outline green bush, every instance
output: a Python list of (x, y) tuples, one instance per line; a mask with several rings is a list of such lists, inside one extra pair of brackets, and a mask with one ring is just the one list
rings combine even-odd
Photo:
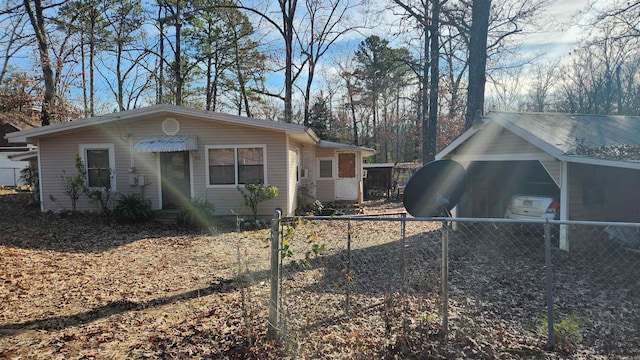
[(152, 211), (150, 206), (146, 200), (139, 194), (133, 194), (129, 195), (121, 195), (116, 204), (115, 211), (116, 216), (120, 219), (131, 222), (142, 222), (148, 220), (152, 217)]
[(278, 196), (278, 191), (277, 187), (270, 185), (265, 185), (258, 181), (257, 182), (249, 183), (245, 184), (244, 187), (238, 186), (237, 188), (244, 198), (246, 206), (250, 207), (253, 215), (253, 219), (257, 220), (258, 205), (262, 202), (268, 200), (272, 199)]
[(182, 208), (178, 214), (178, 224), (181, 226), (203, 230), (209, 230), (215, 214), (215, 206), (210, 202), (201, 198), (194, 198), (183, 208)]

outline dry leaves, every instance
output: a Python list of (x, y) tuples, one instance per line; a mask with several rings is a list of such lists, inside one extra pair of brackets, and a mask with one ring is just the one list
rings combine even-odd
[[(40, 213), (38, 209), (26, 207), (29, 194), (0, 193), (1, 228), (0, 245), (0, 358), (112, 358), (116, 359), (149, 358), (265, 359), (295, 357), (358, 359), (385, 358), (561, 358), (562, 354), (543, 352), (544, 343), (513, 322), (498, 316), (506, 304), (462, 300), (452, 288), (450, 334), (443, 337), (438, 319), (432, 317), (440, 305), (438, 296), (396, 295), (393, 305), (380, 303), (379, 299), (359, 294), (353, 299), (364, 311), (351, 318), (340, 316), (337, 311), (323, 314), (324, 326), (308, 329), (302, 351), (295, 342), (274, 343), (267, 340), (269, 255), (269, 230), (238, 233), (226, 233), (210, 236), (188, 233), (175, 227), (152, 223), (141, 225), (105, 224), (97, 215), (83, 214), (68, 216)], [(343, 278), (350, 275), (355, 283), (366, 277), (373, 282), (380, 275), (376, 261), (362, 264), (372, 269), (370, 274), (343, 272), (343, 268), (328, 263), (321, 269), (293, 272), (287, 281), (295, 281), (301, 290), (289, 308), (298, 307), (300, 312), (311, 310), (321, 302), (343, 306), (343, 296), (324, 281), (328, 273)], [(321, 242), (346, 237), (346, 229), (342, 225), (319, 223), (314, 225), (319, 236), (309, 237), (310, 241)], [(391, 235), (397, 238), (397, 225), (391, 229), (370, 222), (365, 229), (354, 229), (353, 236), (363, 231), (378, 239)], [(508, 276), (490, 278), (493, 292), (528, 286)], [(527, 302), (544, 301), (536, 298), (507, 303), (515, 316), (529, 316)], [(417, 278), (439, 267), (435, 258), (410, 268)], [(436, 240), (420, 238), (423, 228), (408, 227), (408, 236), (424, 241)], [(594, 336), (607, 336), (608, 325), (594, 328)], [(589, 348), (572, 355), (590, 359)], [(619, 321), (624, 314), (611, 312), (611, 321)], [(381, 254), (392, 251), (380, 246)], [(580, 298), (580, 294), (573, 294), (570, 299)], [(452, 274), (462, 269), (453, 267)], [(572, 304), (560, 304), (566, 309)]]

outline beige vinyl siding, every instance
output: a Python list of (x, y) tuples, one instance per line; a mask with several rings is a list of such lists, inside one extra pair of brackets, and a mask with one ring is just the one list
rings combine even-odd
[(561, 169), (562, 165), (561, 161), (555, 159), (553, 160), (541, 160), (540, 162), (550, 176), (559, 187), (561, 186)]
[(213, 145), (223, 145), (236, 146), (245, 144), (266, 146), (266, 182), (278, 188), (280, 194), (277, 198), (261, 203), (258, 209), (258, 215), (271, 217), (275, 208), (287, 209), (287, 165), (286, 134), (279, 132), (207, 121), (182, 119), (178, 118), (181, 124), (180, 135), (197, 135), (198, 149), (192, 156), (193, 182), (194, 196), (205, 198), (213, 203), (217, 215), (226, 216), (232, 216), (233, 212), (250, 215), (250, 210), (244, 204), (244, 199), (235, 186), (207, 187), (206, 168), (207, 170), (205, 147)]
[[(640, 170), (583, 164), (569, 163), (568, 183), (569, 191), (569, 220), (598, 221), (619, 221), (636, 222), (640, 221), (640, 196)], [(591, 201), (585, 191), (600, 190), (599, 201), (594, 201), (593, 192)]]
[(288, 205), (285, 211), (285, 215), (293, 215), (297, 206), (297, 200), (298, 182), (302, 180), (299, 173), (302, 168), (302, 157), (301, 144), (290, 140), (288, 145), (289, 149), (288, 167), (289, 175), (288, 201)]
[[(47, 138), (41, 138), (39, 144), (42, 179), (43, 210), (70, 209), (70, 203), (64, 192), (60, 177), (63, 168), (69, 174), (75, 174), (74, 159), (80, 144), (114, 143), (115, 151), (117, 192), (122, 194), (141, 193), (146, 198), (151, 200), (152, 208), (156, 209), (160, 208), (160, 184), (158, 162), (158, 153), (132, 153), (131, 148), (138, 142), (151, 136), (164, 135), (162, 128), (163, 117), (157, 117), (125, 122), (113, 122), (103, 126), (95, 126), (90, 129)], [(179, 135), (196, 135), (199, 149), (191, 153), (192, 196), (205, 198), (214, 204), (217, 215), (233, 215), (232, 210), (241, 214), (250, 214), (250, 210), (245, 207), (243, 198), (235, 186), (230, 186), (225, 188), (207, 187), (205, 145), (238, 145), (249, 144), (266, 146), (266, 182), (279, 188), (279, 197), (260, 204), (259, 215), (271, 217), (275, 208), (286, 208), (288, 195), (287, 186), (287, 160), (286, 133), (203, 120), (175, 117), (180, 123)], [(129, 185), (129, 170), (133, 161), (136, 175), (146, 174), (146, 185), (142, 187)], [(96, 209), (94, 205), (84, 199), (80, 204), (83, 210)], [(48, 195), (53, 195), (57, 201), (51, 201)]]
[[(78, 173), (75, 164), (75, 156), (80, 152), (80, 145), (105, 144), (113, 144), (115, 152), (115, 169), (111, 170), (115, 172), (115, 192), (127, 194), (132, 192), (128, 185), (129, 151), (129, 145), (121, 139), (117, 129), (110, 128), (99, 128), (72, 133), (50, 138), (43, 138), (39, 140), (40, 170), (42, 177), (42, 209), (46, 211), (71, 210), (71, 201), (64, 191), (64, 185), (61, 177), (64, 171), (67, 176), (74, 176)], [(98, 210), (97, 206), (88, 200), (86, 196), (82, 196), (77, 203), (78, 210)]]
[[(315, 146), (301, 145), (300, 150), (300, 172), (301, 170), (299, 187), (304, 189), (304, 191), (312, 197), (317, 199), (317, 189), (316, 185), (314, 181), (315, 169)], [(302, 177), (303, 170), (307, 174), (306, 178)]]
[(504, 155), (527, 154), (539, 154), (541, 158), (548, 157), (548, 154), (529, 142), (517, 135), (503, 128), (500, 128), (495, 131), (486, 133), (482, 132), (475, 135), (460, 146), (455, 151), (452, 155), (474, 155), (478, 154), (487, 155)]
[(316, 168), (315, 170), (316, 163), (315, 165), (316, 157), (315, 146), (305, 145), (300, 147), (301, 153), (300, 151), (301, 161), (301, 169), (306, 169), (307, 175), (307, 179), (301, 179), (301, 183), (312, 183), (315, 176)]

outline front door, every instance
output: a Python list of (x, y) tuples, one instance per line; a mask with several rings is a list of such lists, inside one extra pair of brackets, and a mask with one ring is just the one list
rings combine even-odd
[(336, 200), (358, 200), (359, 188), (359, 180), (357, 176), (356, 161), (356, 153), (352, 152), (342, 152), (338, 154), (338, 176), (336, 180)]
[(188, 203), (191, 197), (190, 190), (190, 171), (189, 152), (184, 151), (182, 152), (160, 152), (160, 159), (161, 182), (162, 196), (162, 205), (163, 209), (175, 209), (182, 208), (184, 204)]

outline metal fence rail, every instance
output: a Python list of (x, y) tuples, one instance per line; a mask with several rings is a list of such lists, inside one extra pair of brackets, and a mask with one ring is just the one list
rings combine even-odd
[(405, 214), (387, 214), (379, 217), (308, 217), (279, 219), (272, 231), (272, 286), (270, 330), (272, 336), (282, 339), (291, 355), (298, 357), (319, 357), (351, 353), (363, 356), (446, 356), (446, 350), (454, 347), (471, 357), (532, 356), (550, 349), (561, 355), (640, 356), (640, 283), (637, 273), (640, 263), (640, 224), (580, 222), (515, 222), (503, 219), (456, 219), (452, 221), (407, 218)]

